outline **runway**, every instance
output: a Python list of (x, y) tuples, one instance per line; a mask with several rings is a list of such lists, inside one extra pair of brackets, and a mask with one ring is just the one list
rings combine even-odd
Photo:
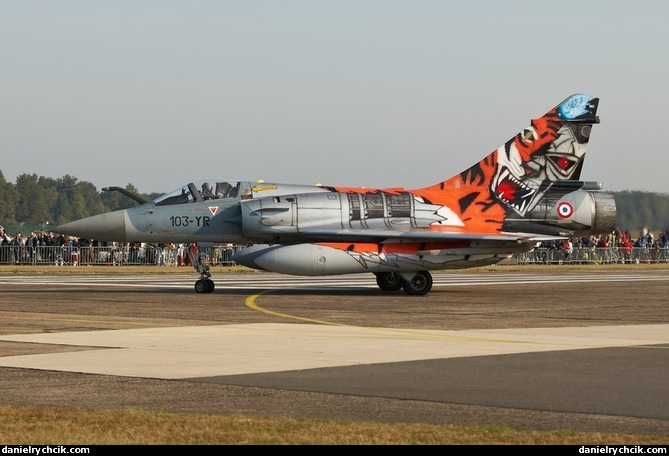
[(0, 321), (0, 387), (5, 392), (0, 403), (104, 408), (135, 407), (162, 410), (450, 424), (507, 425), (524, 429), (565, 429), (656, 434), (669, 434), (669, 270), (665, 268), (561, 272), (558, 267), (552, 272), (513, 271), (437, 273), (429, 296), (415, 297), (379, 291), (371, 275), (306, 278), (260, 273), (215, 275), (216, 292), (206, 295), (193, 293), (194, 274), (144, 275), (0, 275)]

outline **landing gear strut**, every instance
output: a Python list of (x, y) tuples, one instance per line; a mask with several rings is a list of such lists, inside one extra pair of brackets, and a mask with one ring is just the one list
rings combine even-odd
[(215, 286), (213, 280), (211, 280), (210, 266), (206, 262), (206, 256), (207, 255), (203, 254), (198, 255), (197, 260), (194, 265), (195, 269), (199, 272), (200, 277), (195, 283), (194, 289), (198, 293), (213, 293)]

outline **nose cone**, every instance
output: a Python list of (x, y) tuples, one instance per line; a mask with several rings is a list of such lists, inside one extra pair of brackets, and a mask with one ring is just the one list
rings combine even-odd
[(126, 236), (126, 232), (127, 210), (120, 210), (89, 217), (61, 225), (57, 226), (53, 231), (57, 233), (90, 239), (94, 239), (104, 241), (127, 241)]

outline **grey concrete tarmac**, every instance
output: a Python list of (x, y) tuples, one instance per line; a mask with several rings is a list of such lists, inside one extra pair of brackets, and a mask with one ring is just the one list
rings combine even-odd
[(214, 274), (217, 287), (212, 295), (193, 292), (194, 274), (157, 276), (107, 275), (30, 276), (0, 273), (0, 404), (102, 408), (135, 408), (184, 412), (345, 419), (384, 422), (511, 426), (526, 429), (669, 434), (669, 268), (598, 270), (592, 267), (564, 271), (557, 266), (551, 271), (500, 269), (496, 271), (435, 274), (435, 285), (429, 296), (417, 297), (379, 291), (369, 277), (295, 278), (270, 274)]

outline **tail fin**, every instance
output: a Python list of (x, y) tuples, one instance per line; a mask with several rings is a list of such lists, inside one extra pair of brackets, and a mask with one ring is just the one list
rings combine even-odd
[[(453, 177), (435, 185), (414, 192), (431, 201), (447, 202), (448, 207), (459, 207), (461, 219), (466, 222), (470, 209), (473, 217), (481, 222), (502, 222), (509, 213), (513, 212), (522, 217), (534, 208), (557, 181), (579, 181), (592, 126), (600, 121), (596, 115), (599, 99), (584, 94), (574, 94), (541, 117), (531, 120), (530, 126), (526, 128), (472, 167)], [(505, 208), (503, 212), (499, 211), (499, 207)], [(487, 212), (487, 219), (481, 216)]]

